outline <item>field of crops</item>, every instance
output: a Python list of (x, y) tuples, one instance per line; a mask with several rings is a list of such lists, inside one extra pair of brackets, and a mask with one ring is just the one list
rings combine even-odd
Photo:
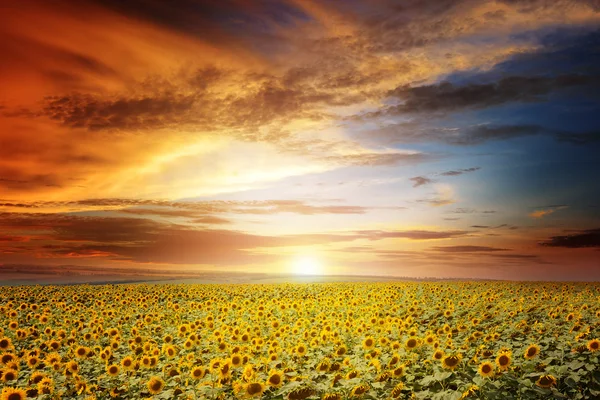
[(140, 285), (0, 287), (0, 382), (2, 400), (73, 398), (233, 399), (238, 398), (284, 399), (378, 399), (401, 398), (432, 399), (524, 399), (551, 398), (586, 399), (600, 398), (600, 284), (453, 282), (449, 283), (359, 283), (243, 285)]

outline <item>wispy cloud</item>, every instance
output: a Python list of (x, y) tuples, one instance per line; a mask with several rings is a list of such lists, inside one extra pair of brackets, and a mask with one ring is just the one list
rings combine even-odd
[(556, 212), (569, 207), (568, 205), (552, 205), (554, 206), (549, 206), (537, 209), (528, 214), (530, 218), (538, 219), (543, 218)]
[(574, 234), (566, 235), (554, 236), (547, 240), (539, 243), (541, 246), (554, 247), (575, 248), (579, 248), (600, 247), (600, 229), (589, 229)]
[(504, 251), (511, 250), (509, 249), (484, 246), (461, 245), (456, 246), (438, 246), (432, 247), (432, 250), (441, 252), (452, 253), (471, 253)]
[(417, 187), (425, 185), (430, 183), (434, 181), (430, 179), (422, 176), (417, 176), (409, 179), (409, 180), (414, 182), (413, 185), (413, 187)]

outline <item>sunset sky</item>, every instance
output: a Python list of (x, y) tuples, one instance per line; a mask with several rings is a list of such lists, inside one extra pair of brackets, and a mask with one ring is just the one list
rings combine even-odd
[(157, 0), (39, 1), (25, 0), (0, 3), (0, 273), (59, 274), (68, 267), (85, 271), (223, 271), (543, 280), (600, 280), (600, 4), (596, 1), (530, 0), (477, 1), (465, 0), (346, 0), (188, 0), (169, 3)]

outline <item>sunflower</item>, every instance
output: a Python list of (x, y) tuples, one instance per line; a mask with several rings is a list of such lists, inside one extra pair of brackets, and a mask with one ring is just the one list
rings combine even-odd
[(257, 397), (261, 397), (266, 388), (265, 385), (259, 382), (250, 382), (243, 386), (244, 394), (245, 398)]
[(121, 362), (121, 366), (126, 370), (132, 370), (134, 367), (134, 362), (132, 357), (130, 356), (126, 356)]
[(268, 386), (276, 388), (282, 387), (284, 379), (284, 374), (280, 371), (275, 370), (271, 370), (269, 374), (269, 376), (266, 382)]
[(404, 384), (401, 382), (400, 382), (392, 389), (391, 393), (391, 397), (394, 399), (400, 398), (400, 397), (402, 393), (402, 389), (404, 388)]
[(12, 347), (12, 343), (10, 338), (6, 337), (2, 337), (1, 339), (0, 337), (0, 350), (4, 351), (9, 349)]
[(444, 355), (444, 353), (443, 351), (438, 349), (438, 350), (435, 351), (432, 356), (432, 359), (437, 360), (439, 361), (443, 359)]
[(80, 394), (86, 390), (87, 388), (87, 383), (84, 381), (77, 381), (75, 385), (75, 389), (78, 394)]
[(168, 357), (166, 358), (171, 358), (175, 356), (176, 354), (176, 350), (174, 346), (170, 345), (166, 345), (163, 350), (163, 353)]
[(60, 342), (56, 340), (52, 340), (47, 343), (47, 347), (55, 351), (59, 349), (61, 346)]
[(35, 384), (39, 383), (42, 379), (46, 377), (46, 374), (42, 372), (35, 372), (30, 376), (29, 381), (30, 384)]
[(18, 388), (6, 387), (2, 389), (0, 396), (0, 400), (25, 400), (27, 394), (25, 390)]
[(298, 344), (296, 347), (296, 354), (299, 356), (305, 356), (307, 353), (307, 347), (303, 344)]
[(317, 372), (319, 372), (323, 373), (328, 371), (330, 365), (328, 360), (324, 360), (317, 364), (316, 368)]
[(75, 351), (75, 353), (76, 357), (81, 358), (86, 357), (87, 355), (90, 351), (90, 349), (84, 346), (78, 346)]
[(405, 372), (406, 367), (403, 365), (399, 365), (399, 366), (392, 370), (391, 375), (394, 378), (399, 378), (403, 376)]
[(359, 372), (356, 370), (352, 370), (348, 372), (346, 376), (346, 379), (352, 379), (357, 377), (358, 375), (359, 377)]
[(549, 388), (555, 385), (556, 385), (557, 380), (554, 376), (547, 374), (549, 375), (544, 375), (540, 376), (538, 380), (536, 381), (536, 385), (543, 388)]
[(243, 361), (243, 357), (239, 354), (233, 354), (230, 359), (231, 361), (231, 365), (234, 367), (238, 367), (242, 365)]
[(242, 377), (245, 381), (249, 381), (253, 379), (255, 375), (255, 371), (252, 365), (251, 364), (247, 364), (244, 369), (243, 374), (242, 372)]
[(362, 343), (363, 348), (367, 350), (373, 349), (375, 345), (375, 340), (373, 337), (369, 336), (365, 338)]
[(540, 348), (539, 346), (535, 344), (531, 344), (525, 351), (524, 353), (524, 357), (528, 360), (530, 360), (536, 357), (540, 352)]
[(1, 378), (3, 382), (7, 382), (17, 380), (18, 376), (18, 372), (17, 371), (12, 369), (13, 368), (4, 368), (2, 371), (2, 378)]
[(110, 364), (112, 365), (107, 366), (106, 371), (109, 376), (116, 376), (119, 374), (120, 370), (119, 366), (115, 364)]
[(459, 364), (461, 360), (459, 356), (455, 355), (448, 355), (450, 356), (445, 356), (442, 360), (442, 367), (446, 369), (454, 370)]
[(341, 357), (345, 355), (347, 352), (347, 348), (346, 346), (342, 344), (335, 350), (336, 355)]
[(190, 372), (191, 377), (194, 379), (202, 379), (205, 375), (207, 371), (206, 370), (204, 367), (198, 366), (199, 367), (194, 367)]
[(48, 377), (46, 377), (41, 380), (37, 385), (38, 392), (42, 394), (52, 394), (54, 390), (54, 382), (52, 378)]
[(487, 361), (480, 364), (478, 369), (478, 373), (483, 377), (492, 377), (494, 374), (494, 366), (491, 362)]
[(33, 369), (40, 363), (40, 359), (36, 356), (29, 356), (27, 359), (26, 364), (29, 368)]
[(462, 400), (468, 398), (468, 397), (473, 395), (474, 396), (479, 389), (479, 387), (478, 386), (473, 384), (474, 385), (469, 386), (463, 393), (459, 399), (460, 400)]
[(141, 360), (141, 366), (146, 367), (144, 368), (149, 368), (151, 365), (151, 358), (148, 356), (143, 356)]
[(409, 350), (415, 349), (418, 345), (419, 343), (417, 338), (412, 337), (407, 340), (405, 344), (406, 348)]
[(393, 354), (391, 358), (389, 359), (388, 364), (387, 364), (390, 368), (396, 365), (400, 360), (400, 356), (397, 354)]
[(147, 385), (148, 391), (152, 394), (156, 394), (160, 393), (163, 389), (165, 385), (164, 381), (159, 377), (155, 376), (154, 376), (148, 381)]
[(288, 394), (288, 399), (291, 400), (302, 400), (307, 398), (311, 396), (315, 393), (314, 389), (307, 387), (302, 387), (304, 388), (299, 388), (294, 390)]
[(5, 353), (0, 356), (0, 362), (5, 365), (6, 365), (11, 362), (17, 362), (18, 358), (15, 354), (11, 353)]
[(227, 378), (231, 376), (231, 364), (230, 360), (223, 360), (223, 361), (219, 366), (219, 373), (221, 378)]
[(72, 360), (67, 363), (65, 367), (65, 373), (68, 374), (77, 374), (79, 371), (79, 366), (77, 362)]
[(496, 359), (496, 363), (500, 369), (504, 371), (508, 369), (511, 363), (512, 359), (511, 353), (509, 352), (503, 352), (498, 355)]
[(326, 393), (322, 396), (322, 400), (342, 400), (342, 396), (338, 393)]
[(361, 384), (354, 387), (351, 392), (350, 397), (358, 397), (363, 395), (364, 394), (369, 390), (369, 386), (365, 384)]
[(596, 352), (596, 351), (600, 350), (600, 340), (598, 339), (593, 339), (587, 342), (587, 349), (592, 352)]

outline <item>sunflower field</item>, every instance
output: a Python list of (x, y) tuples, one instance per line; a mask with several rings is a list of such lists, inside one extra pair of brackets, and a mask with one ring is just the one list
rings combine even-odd
[(251, 399), (550, 399), (600, 399), (600, 285), (591, 283), (433, 282), (368, 283), (183, 285), (150, 284), (0, 287), (0, 400), (80, 398), (84, 399)]

